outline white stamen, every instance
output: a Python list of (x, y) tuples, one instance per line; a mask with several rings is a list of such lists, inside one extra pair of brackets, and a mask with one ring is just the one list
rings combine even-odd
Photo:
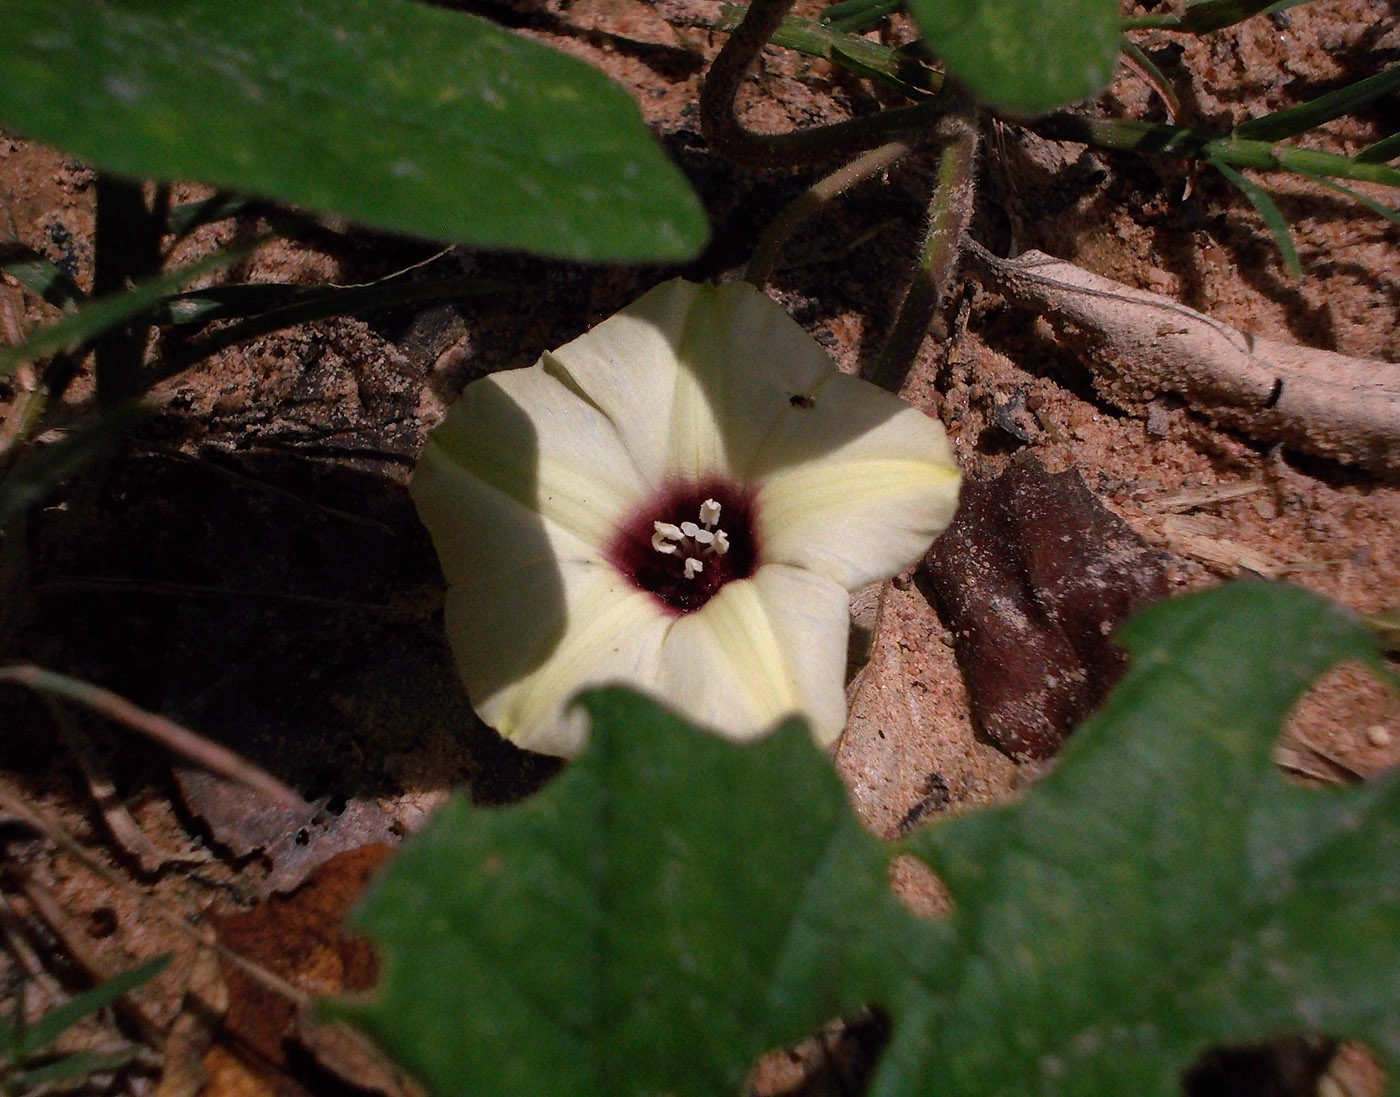
[(693, 557), (689, 557), (684, 562), (684, 576), (687, 580), (694, 579), (696, 575), (703, 571), (703, 565), (702, 561)]
[(701, 545), (709, 545), (713, 543), (716, 535), (708, 530), (700, 529), (694, 535), (692, 540)]
[(713, 529), (718, 522), (721, 511), (721, 506), (716, 500), (707, 498), (701, 505), (699, 513), (700, 522), (708, 529)]
[(676, 525), (659, 521), (655, 521), (653, 524), (657, 535), (661, 536), (669, 540), (676, 541), (681, 540), (684, 535), (681, 529)]
[(685, 536), (694, 539), (699, 532), (699, 528), (696, 523), (687, 521), (680, 524), (680, 529)]
[(726, 532), (722, 530), (716, 530), (714, 534), (714, 550), (717, 555), (724, 555), (729, 551), (730, 543)]
[(659, 530), (653, 534), (651, 541), (652, 546), (655, 550), (664, 554), (675, 554), (678, 550), (677, 546), (669, 541), (666, 534)]

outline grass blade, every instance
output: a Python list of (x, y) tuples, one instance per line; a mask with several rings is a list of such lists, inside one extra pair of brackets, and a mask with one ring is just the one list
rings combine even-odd
[(73, 279), (38, 251), (17, 243), (2, 243), (0, 247), (0, 272), (10, 275), (24, 287), (39, 296), (48, 303), (60, 308), (86, 301), (86, 295)]
[(165, 231), (175, 238), (167, 244), (167, 251), (199, 226), (220, 221), (265, 204), (261, 200), (248, 195), (224, 191), (220, 191), (203, 200), (183, 204), (171, 208), (166, 218)]
[(1400, 131), (1372, 144), (1355, 155), (1353, 159), (1358, 163), (1373, 164), (1387, 164), (1390, 160), (1400, 157)]
[(90, 1077), (95, 1074), (117, 1070), (133, 1061), (139, 1053), (139, 1049), (133, 1048), (127, 1051), (103, 1055), (80, 1051), (64, 1057), (40, 1067), (18, 1072), (6, 1081), (13, 1089), (5, 1091), (23, 1094), (37, 1093), (41, 1087), (73, 1079)]
[(100, 412), (97, 416), (70, 430), (57, 441), (28, 450), (0, 481), (0, 529), (38, 503), (63, 481), (112, 450), (134, 423), (144, 416), (145, 410), (135, 402)]
[[(366, 313), (407, 305), (419, 305), (498, 292), (507, 287), (486, 280), (457, 277), (334, 287), (275, 287), (303, 291), (287, 296), (282, 303), (182, 347), (170, 349), (160, 367), (160, 376), (170, 376), (226, 348), (290, 326), (333, 316)], [(237, 295), (224, 295), (221, 307), (219, 294), (203, 298), (198, 293), (187, 300), (208, 302), (196, 319), (208, 321), (222, 308), (228, 311), (226, 303)], [(224, 287), (229, 290), (274, 288), (274, 287)]]
[(14, 347), (0, 348), (0, 377), (7, 376), (20, 362), (31, 361), (61, 350), (73, 350), (87, 345), (100, 335), (152, 309), (170, 294), (197, 277), (232, 264), (252, 250), (251, 245), (209, 255), (192, 264), (157, 276), (128, 291), (92, 300), (76, 311), (38, 331)]
[(1289, 228), (1277, 206), (1267, 192), (1234, 168), (1214, 156), (1208, 160), (1220, 173), (1243, 193), (1263, 219), (1290, 272), (1297, 278), (1302, 278), (1301, 262)]
[(46, 1046), (73, 1025), (110, 1004), (127, 992), (140, 986), (161, 972), (171, 960), (171, 954), (164, 954), (134, 968), (128, 970), (68, 1000), (34, 1022), (23, 1036), (24, 1053), (32, 1053)]
[(902, 0), (842, 0), (827, 7), (818, 18), (822, 25), (844, 33), (860, 33), (901, 9)]
[(1304, 177), (1345, 195), (1396, 225), (1400, 227), (1400, 212), (1381, 203), (1363, 194), (1323, 176), (1304, 173)]
[(1320, 96), (1310, 102), (1287, 108), (1245, 122), (1233, 129), (1235, 135), (1249, 139), (1275, 141), (1291, 137), (1353, 112), (1400, 87), (1400, 65), (1394, 65), (1377, 73)]

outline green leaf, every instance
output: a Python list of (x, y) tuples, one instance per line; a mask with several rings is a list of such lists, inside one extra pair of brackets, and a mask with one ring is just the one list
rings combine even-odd
[(74, 280), (39, 252), (18, 243), (4, 242), (0, 244), (0, 271), (13, 277), (23, 286), (51, 305), (61, 307), (82, 302), (87, 297)]
[(1246, 121), (1231, 131), (1237, 136), (1256, 140), (1276, 141), (1291, 137), (1322, 125), (1334, 119), (1353, 112), (1400, 88), (1400, 65), (1395, 65), (1307, 102)]
[(0, 531), (15, 518), (40, 502), (61, 483), (116, 448), (134, 424), (145, 416), (146, 411), (139, 403), (133, 402), (100, 411), (97, 415), (74, 426), (56, 441), (40, 445), (32, 444), (5, 474), (0, 475)]
[(1400, 156), (1400, 131), (1380, 140), (1360, 151), (1354, 158), (1357, 162), (1371, 164), (1384, 164), (1388, 161)]
[(88, 0), (0, 0), (0, 124), (85, 158), (106, 171), (137, 177), (188, 178), (326, 211), (376, 226), (439, 239), (584, 259), (681, 259), (697, 253), (708, 232), (699, 202), (651, 137), (630, 97), (594, 68), (472, 16), (409, 0), (200, 0), (93, 3)]
[(158, 306), (163, 299), (187, 283), (205, 274), (231, 264), (252, 250), (251, 245), (209, 254), (193, 263), (152, 278), (132, 289), (89, 300), (79, 309), (36, 331), (18, 345), (0, 348), (0, 377), (6, 376), (21, 362), (33, 360), (60, 351), (73, 351), (86, 345), (102, 334)]
[(39, 1067), (17, 1072), (9, 1077), (0, 1076), (0, 1088), (8, 1093), (25, 1094), (38, 1093), (43, 1088), (74, 1079), (85, 1078), (97, 1073), (103, 1073), (119, 1069), (135, 1060), (140, 1053), (140, 1049), (133, 1048), (127, 1051), (105, 1054), (86, 1052), (76, 1052)]
[(20, 1058), (42, 1049), (75, 1024), (110, 1004), (124, 994), (142, 985), (161, 972), (170, 962), (171, 954), (164, 954), (114, 977), (68, 1000), (34, 1022), (22, 1033), (18, 1053)]
[(1290, 272), (1296, 278), (1302, 278), (1301, 260), (1286, 221), (1269, 193), (1217, 156), (1209, 156), (1208, 162), (1246, 196), (1265, 223)]
[(1120, 46), (1117, 4), (1112, 0), (910, 0), (908, 5), (931, 50), (947, 64), (949, 71), (995, 109), (1033, 115), (1097, 95), (1112, 77)]
[[(384, 982), (374, 1001), (333, 1006), (368, 1029), (437, 1095), (518, 1096), (733, 1093), (751, 1056), (861, 1002), (879, 1002), (893, 1018), (892, 1037), (870, 1086), (873, 1097), (983, 1097), (1027, 1093), (1178, 1097), (1181, 1074), (1207, 1046), (1305, 1030), (1365, 1040), (1393, 1069), (1400, 1051), (1400, 773), (1328, 794), (1285, 785), (1270, 759), (1281, 721), (1311, 680), (1343, 658), (1379, 664), (1363, 624), (1314, 595), (1282, 584), (1242, 582), (1157, 605), (1121, 631), (1132, 667), (1103, 709), (1072, 736), (1055, 769), (1017, 802), (935, 823), (896, 846), (882, 846), (855, 827), (840, 784), (797, 726), (745, 747), (701, 735), (639, 697), (614, 688), (584, 697), (595, 729), (587, 751), (534, 800), (503, 810), (476, 809), (458, 798), (405, 848), (358, 917), (383, 948)], [(927, 859), (950, 889), (954, 913), (945, 921), (918, 921), (891, 902), (883, 882), (889, 857), (904, 850)]]
[(634, 693), (610, 689), (584, 695), (593, 730), (588, 750), (545, 790), (520, 806), (483, 810), (458, 797), (408, 844), (355, 920), (379, 941), (386, 977), (369, 1006), (340, 1005), (437, 1094), (618, 1097), (663, 1091), (697, 1097), (736, 1092), (756, 1055), (770, 1046), (799, 1038), (842, 1011), (862, 1006), (891, 970), (915, 922), (887, 893), (883, 850), (855, 823), (831, 765), (798, 724), (744, 748), (698, 731)]
[(1285, 785), (1269, 759), (1281, 721), (1311, 680), (1342, 658), (1378, 662), (1361, 622), (1309, 593), (1280, 584), (1242, 582), (1160, 604), (1129, 623), (1118, 636), (1131, 655), (1131, 670), (1101, 710), (1073, 735), (1053, 772), (1020, 803), (953, 819), (910, 836), (907, 846), (927, 859), (951, 890), (961, 958), (929, 988), (949, 1009), (927, 1008), (915, 994), (887, 1054), (892, 1062), (872, 1094), (1116, 1093), (1166, 1097), (1180, 1093), (1179, 1074), (1208, 1044), (1251, 1041), (1294, 1029), (1364, 1039), (1394, 1065), (1400, 1058), (1400, 782), (1394, 774), (1359, 787), (1325, 793)]

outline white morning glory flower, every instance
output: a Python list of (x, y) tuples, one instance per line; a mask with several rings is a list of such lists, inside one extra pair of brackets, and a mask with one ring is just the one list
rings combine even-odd
[(918, 558), (950, 520), (959, 478), (941, 425), (878, 387), (839, 372), (822, 349), (774, 302), (746, 282), (713, 287), (676, 280), (657, 287), (629, 307), (525, 369), (497, 373), (471, 383), (427, 442), (410, 487), (448, 578), (446, 629), (470, 697), (482, 718), (523, 748), (567, 756), (582, 749), (587, 718), (569, 702), (584, 687), (618, 681), (645, 691), (735, 740), (754, 737), (788, 714), (804, 715), (822, 744), (834, 741), (846, 722), (844, 687), (850, 592), (891, 576)]

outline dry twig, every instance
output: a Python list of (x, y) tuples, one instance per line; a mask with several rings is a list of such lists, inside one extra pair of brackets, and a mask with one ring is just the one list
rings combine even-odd
[(148, 712), (109, 690), (30, 664), (15, 664), (0, 668), (0, 682), (8, 681), (81, 704), (143, 734), (196, 765), (309, 815), (312, 809), (301, 797), (285, 784), (231, 751), (158, 714)]
[(1255, 437), (1391, 477), (1400, 476), (1400, 365), (1289, 344), (1248, 335), (1161, 295), (1123, 285), (1034, 250), (1014, 260), (1002, 260), (969, 240), (968, 246), (988, 285), (1042, 315), (1059, 328), (1076, 329), (1090, 343), (1081, 350), (1101, 396), (1132, 411), (1162, 392), (1178, 393), (1207, 418)]

